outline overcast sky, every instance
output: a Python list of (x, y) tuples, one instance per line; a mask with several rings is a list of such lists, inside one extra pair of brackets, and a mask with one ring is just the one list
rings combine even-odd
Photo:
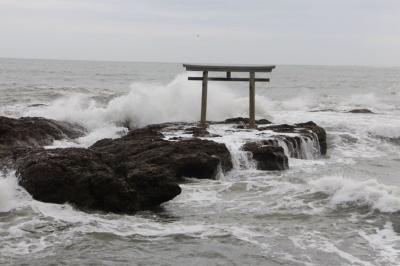
[(106, 60), (127, 61), (198, 62), (289, 64), (360, 65), (377, 65), (400, 66), (400, 0), (144, 0), (0, 0), (0, 57)]

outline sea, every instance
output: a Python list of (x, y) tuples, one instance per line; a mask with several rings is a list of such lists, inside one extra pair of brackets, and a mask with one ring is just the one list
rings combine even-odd
[[(198, 180), (189, 178), (181, 184), (182, 192), (179, 196), (155, 209), (128, 215), (81, 211), (68, 204), (53, 204), (36, 201), (18, 184), (18, 178), (12, 169), (0, 173), (0, 265), (306, 265), (400, 265), (400, 67), (277, 65), (272, 73), (256, 75), (271, 78), (271, 83), (256, 83), (256, 115), (274, 122), (290, 124), (313, 121), (327, 130), (328, 152), (326, 156), (310, 156), (303, 159), (289, 158), (290, 169), (283, 171), (257, 171), (251, 159), (244, 156), (237, 144), (251, 137), (247, 134), (238, 139), (217, 126), (210, 128), (222, 136), (217, 141), (225, 143), (231, 152), (235, 169), (220, 174), (218, 180)], [(88, 129), (87, 135), (73, 141), (57, 141), (45, 148), (78, 146), (86, 148), (102, 138), (117, 138), (127, 133), (128, 129), (155, 123), (180, 121), (193, 122), (200, 120), (201, 82), (187, 80), (188, 74), (180, 63), (159, 63), (0, 59), (0, 115), (9, 117), (36, 116), (77, 123)], [(248, 117), (248, 83), (209, 82), (207, 119), (217, 121), (233, 117)], [(348, 113), (348, 110), (366, 108), (375, 113)]]

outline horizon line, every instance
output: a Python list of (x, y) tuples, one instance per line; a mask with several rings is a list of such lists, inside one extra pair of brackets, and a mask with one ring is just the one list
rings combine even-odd
[[(166, 61), (144, 60), (119, 60), (97, 59), (81, 59), (51, 58), (29, 57), (6, 57), (0, 56), (0, 59), (13, 60), (24, 60), (61, 61), (84, 62), (96, 62), (119, 63), (136, 63), (171, 64), (197, 63), (204, 64), (235, 64), (239, 65), (252, 64), (261, 64), (259, 63), (234, 63), (230, 62), (200, 61), (193, 62), (189, 61), (179, 62)], [(386, 68), (399, 68), (400, 65), (379, 65), (357, 64), (324, 64), (294, 63), (273, 63), (273, 65), (282, 66), (310, 66), (333, 67), (353, 67)]]

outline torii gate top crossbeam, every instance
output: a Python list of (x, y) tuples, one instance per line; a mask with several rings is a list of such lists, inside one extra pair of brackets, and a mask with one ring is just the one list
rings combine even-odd
[(231, 72), (271, 72), (275, 67), (276, 66), (270, 65), (205, 65), (183, 64), (187, 71), (200, 71)]

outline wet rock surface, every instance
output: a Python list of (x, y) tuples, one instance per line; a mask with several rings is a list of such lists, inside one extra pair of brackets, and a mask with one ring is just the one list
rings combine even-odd
[(12, 156), (16, 149), (30, 147), (40, 147), (52, 144), (54, 140), (73, 139), (83, 136), (85, 133), (85, 129), (79, 125), (47, 119), (39, 117), (24, 117), (17, 119), (0, 116), (0, 169), (6, 167), (11, 167), (13, 164)]
[(159, 131), (163, 127), (152, 126), (132, 131), (127, 135), (118, 139), (102, 139), (88, 149), (80, 148), (54, 149), (47, 150), (41, 149), (34, 149), (18, 155), (16, 166), (20, 184), (37, 200), (54, 203), (70, 203), (83, 210), (98, 210), (112, 212), (132, 213), (136, 211), (157, 206), (171, 199), (180, 194), (181, 190), (177, 182), (182, 181), (184, 177), (207, 178), (215, 178), (220, 167), (225, 171), (231, 170), (232, 166), (230, 154), (225, 145), (206, 140), (194, 139), (187, 139), (180, 141), (167, 141)]
[(210, 138), (217, 137), (221, 137), (221, 136), (216, 134), (212, 134), (204, 128), (200, 127), (190, 127), (185, 129), (185, 132), (193, 135), (193, 137), (206, 137)]
[[(128, 185), (126, 181), (120, 176), (116, 174), (114, 170), (105, 163), (91, 150), (79, 148), (66, 148), (68, 149), (40, 150), (35, 150), (27, 153), (25, 157), (17, 159), (17, 173), (19, 177), (19, 184), (27, 190), (36, 200), (53, 203), (70, 203), (84, 210), (97, 210), (117, 212), (133, 212), (141, 208), (143, 195), (132, 186)], [(168, 190), (163, 191), (162, 196), (174, 195), (179, 194), (180, 190), (178, 186), (172, 187)]]
[(270, 145), (268, 141), (264, 141), (260, 142), (248, 142), (241, 148), (245, 151), (251, 152), (253, 158), (257, 163), (257, 169), (262, 170), (285, 170), (289, 168), (288, 161), (288, 157), (286, 156), (282, 147)]
[(70, 139), (74, 139), (84, 135), (85, 131), (82, 127), (74, 124), (47, 119), (39, 117), (24, 117), (17, 119), (0, 116), (0, 145), (11, 147), (23, 146), (38, 147), (52, 144), (53, 140)]
[(375, 112), (374, 112), (369, 109), (353, 109), (346, 112), (349, 113), (358, 113), (371, 114), (375, 114)]
[(215, 178), (219, 164), (224, 172), (232, 168), (230, 153), (224, 144), (219, 143), (209, 140), (201, 140), (196, 138), (174, 141), (170, 141), (163, 139), (164, 136), (155, 127), (146, 127), (132, 131), (125, 136), (116, 140), (106, 139), (96, 142), (90, 149), (102, 155), (107, 162), (123, 172), (129, 173), (133, 165), (137, 165), (133, 168), (140, 168), (144, 165), (152, 165), (154, 167), (159, 168), (161, 172), (167, 170), (169, 177), (178, 180), (184, 176), (198, 178)]
[[(172, 199), (181, 193), (179, 185), (186, 177), (205, 179), (215, 179), (220, 171), (226, 172), (232, 169), (232, 161), (231, 154), (225, 145), (206, 138), (218, 137), (206, 129), (197, 127), (192, 123), (167, 123), (151, 125), (131, 131), (121, 138), (100, 140), (88, 148), (43, 149), (42, 146), (51, 144), (55, 140), (67, 138), (72, 139), (83, 135), (84, 129), (71, 124), (40, 118), (27, 118), (13, 119), (0, 117), (0, 133), (2, 137), (0, 144), (0, 154), (6, 153), (19, 178), (19, 184), (23, 187), (37, 200), (54, 203), (70, 203), (80, 209), (121, 213), (133, 213), (139, 210), (152, 208)], [(326, 131), (312, 122), (289, 125), (269, 125), (269, 121), (258, 120), (266, 126), (259, 126), (256, 135), (268, 134), (269, 138), (256, 141), (249, 141), (242, 146), (242, 150), (249, 152), (257, 163), (257, 168), (261, 170), (288, 170), (288, 158), (279, 140), (291, 147), (288, 157), (303, 158), (301, 152), (301, 137), (319, 141), (321, 154), (326, 154)], [(177, 135), (166, 139), (164, 134), (174, 131), (182, 132), (184, 137)], [(231, 131), (237, 131), (234, 125), (247, 121), (235, 118)], [(272, 135), (264, 132), (271, 131), (282, 134)], [(194, 137), (186, 137), (189, 133)], [(245, 128), (245, 132), (252, 131)]]
[[(265, 130), (271, 130), (278, 133), (295, 133), (300, 134), (307, 137), (311, 140), (313, 140), (315, 136), (318, 140), (321, 155), (325, 155), (327, 151), (326, 132), (323, 128), (311, 121), (304, 123), (300, 123), (292, 125), (285, 124), (275, 125), (271, 125), (263, 127), (259, 127), (258, 130), (262, 131)], [(294, 152), (293, 157), (298, 158), (302, 158), (295, 154), (300, 154), (298, 150), (300, 146), (300, 139), (294, 135), (294, 137), (288, 136), (277, 136), (276, 139), (282, 138), (289, 146), (293, 146), (295, 151)]]
[[(222, 122), (218, 122), (218, 123), (231, 124), (248, 124), (249, 122), (249, 118), (237, 117), (233, 118), (226, 119), (226, 120)], [(273, 123), (266, 119), (259, 119), (254, 122), (258, 125), (272, 124), (270, 123)]]

